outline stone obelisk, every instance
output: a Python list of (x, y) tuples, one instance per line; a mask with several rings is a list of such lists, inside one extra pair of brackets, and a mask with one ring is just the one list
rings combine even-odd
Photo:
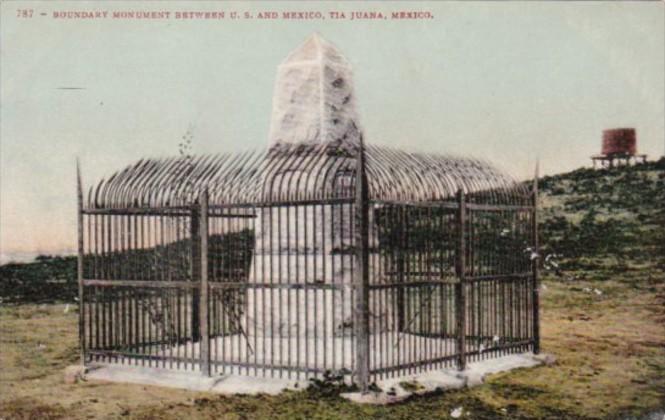
[(334, 45), (328, 42), (315, 33), (308, 38), (301, 46), (291, 53), (287, 57), (278, 67), (273, 100), (273, 106), (270, 133), (270, 144), (289, 143), (303, 143), (316, 144), (338, 142), (351, 145), (359, 142), (360, 135), (352, 82), (352, 73), (351, 66)]
[[(348, 335), (352, 330), (352, 254), (338, 251), (353, 244), (352, 232), (353, 216), (350, 206), (320, 205), (316, 206), (278, 207), (259, 208), (254, 222), (256, 243), (249, 275), (250, 283), (289, 285), (312, 284), (322, 287), (294, 289), (282, 287), (251, 288), (247, 296), (245, 330), (250, 337), (255, 335), (282, 338), (300, 336), (315, 337)], [(273, 106), (269, 142), (272, 149), (288, 144), (332, 145), (351, 149), (359, 144), (361, 135), (355, 105), (351, 67), (335, 46), (323, 39), (317, 34), (313, 34), (278, 66), (273, 99)], [(273, 155), (267, 159), (287, 159)], [(306, 171), (317, 171), (317, 167), (309, 167)], [(282, 171), (295, 170), (285, 167)]]

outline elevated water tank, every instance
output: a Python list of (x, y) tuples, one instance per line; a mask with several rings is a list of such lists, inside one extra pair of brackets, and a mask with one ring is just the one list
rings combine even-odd
[(636, 132), (634, 128), (616, 128), (603, 131), (602, 151), (601, 154), (606, 156), (621, 155), (629, 155), (631, 156), (636, 154)]

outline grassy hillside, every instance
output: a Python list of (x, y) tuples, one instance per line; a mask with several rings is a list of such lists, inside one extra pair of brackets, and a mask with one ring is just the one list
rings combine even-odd
[[(542, 214), (540, 225), (544, 256), (551, 255), (550, 261), (554, 261), (564, 270), (580, 269), (585, 270), (617, 272), (632, 271), (642, 269), (665, 270), (665, 157), (660, 161), (609, 170), (580, 169), (569, 173), (544, 178), (540, 181)], [(556, 264), (546, 264), (550, 269), (555, 269)]]

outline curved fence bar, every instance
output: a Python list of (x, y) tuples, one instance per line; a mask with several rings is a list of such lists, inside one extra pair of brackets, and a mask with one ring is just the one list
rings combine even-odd
[[(328, 145), (306, 145), (280, 144), (264, 151), (192, 157), (188, 156), (164, 159), (143, 159), (91, 187), (85, 205), (85, 209), (112, 209), (186, 207), (195, 202), (201, 191), (209, 189), (211, 205), (279, 203), (353, 198), (351, 179), (355, 176), (355, 157), (357, 150)], [(370, 146), (366, 147), (369, 196), (371, 200), (399, 202), (424, 202), (453, 201), (458, 190), (462, 189), (473, 204), (529, 206), (531, 193), (527, 187), (495, 169), (491, 164), (473, 159), (449, 157), (431, 154), (411, 153), (385, 147)], [(346, 189), (339, 185), (343, 176), (348, 184)]]

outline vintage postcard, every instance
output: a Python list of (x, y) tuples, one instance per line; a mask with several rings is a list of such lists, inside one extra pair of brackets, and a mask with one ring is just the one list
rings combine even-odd
[(665, 419), (665, 7), (663, 1), (441, 1), (250, 1), (6, 1), (0, 5), (0, 419), (167, 418), (376, 418)]

